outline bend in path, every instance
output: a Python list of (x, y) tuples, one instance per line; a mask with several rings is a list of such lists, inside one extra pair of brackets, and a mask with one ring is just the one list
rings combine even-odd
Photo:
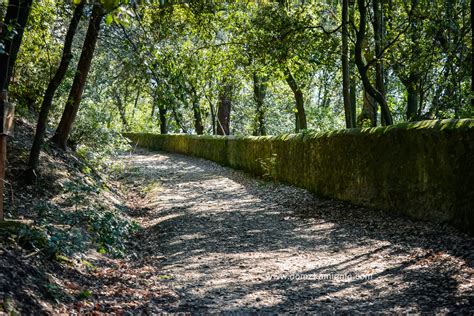
[(338, 312), (344, 311), (375, 312), (448, 312), (468, 312), (473, 305), (473, 282), (474, 240), (448, 227), (410, 220), (332, 200), (320, 199), (301, 189), (254, 179), (244, 174), (201, 159), (174, 154), (141, 152), (123, 158), (129, 163), (129, 173), (138, 183), (147, 182), (148, 193), (145, 208), (135, 215), (145, 228), (141, 242), (141, 252), (162, 256), (162, 260), (152, 262), (161, 270), (160, 281), (166, 283), (178, 293), (179, 297), (174, 304), (166, 307), (165, 311), (180, 311), (196, 313), (223, 312)]

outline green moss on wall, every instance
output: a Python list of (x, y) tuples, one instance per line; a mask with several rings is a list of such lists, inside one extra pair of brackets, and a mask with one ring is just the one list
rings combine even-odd
[(425, 121), (413, 123), (406, 123), (385, 127), (362, 129), (350, 129), (326, 133), (307, 132), (303, 134), (260, 137), (235, 137), (175, 135), (125, 134), (134, 142), (143, 147), (180, 153), (204, 158), (257, 175), (305, 188), (320, 195), (392, 212), (405, 214), (413, 218), (438, 222), (448, 222), (474, 234), (474, 119), (459, 120)]

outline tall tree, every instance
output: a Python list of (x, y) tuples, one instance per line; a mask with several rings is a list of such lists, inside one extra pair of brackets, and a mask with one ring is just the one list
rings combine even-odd
[[(357, 30), (355, 48), (355, 61), (361, 77), (364, 88), (369, 95), (375, 99), (380, 106), (383, 119), (386, 125), (390, 125), (394, 123), (386, 100), (383, 94), (378, 90), (374, 87), (370, 81), (368, 74), (368, 65), (364, 61), (362, 50), (364, 42), (366, 38), (367, 20), (367, 9), (366, 5), (365, 0), (358, 0), (358, 8), (360, 17), (359, 20), (359, 29)], [(380, 56), (376, 56), (377, 59), (382, 57)]]
[(168, 134), (167, 114), (167, 109), (164, 105), (160, 104), (159, 106), (159, 110), (160, 128), (160, 133), (163, 134)]
[(349, 59), (348, 29), (349, 9), (349, 0), (342, 0), (342, 62), (343, 84), (343, 99), (345, 115), (346, 128), (351, 128), (355, 127), (353, 124), (353, 115), (351, 99), (350, 90), (350, 82)]
[(0, 29), (0, 39), (3, 43), (4, 48), (4, 52), (0, 54), (0, 92), (4, 90), (8, 90), (17, 55), (20, 48), (25, 27), (31, 10), (32, 0), (9, 0), (7, 10), (4, 19), (3, 24)]
[[(357, 69), (356, 69), (354, 53), (354, 49), (351, 48), (350, 51), (349, 65), (350, 73), (350, 100), (351, 118), (352, 122), (351, 123), (352, 127), (356, 127), (357, 111), (356, 112), (357, 104), (357, 79), (356, 75)], [(349, 0), (349, 25), (351, 26), (355, 25), (354, 22), (355, 8), (355, 0)], [(355, 37), (354, 34), (354, 27), (350, 27), (350, 33), (351, 37)]]
[(196, 89), (192, 84), (191, 86), (191, 99), (194, 117), (195, 131), (197, 135), (202, 135), (204, 131), (204, 129), (202, 121), (202, 116), (199, 101), (199, 96)]
[[(123, 128), (127, 130), (129, 128), (129, 124), (127, 120), (126, 113), (126, 109), (124, 101), (120, 95), (120, 93), (118, 90), (118, 88), (114, 87), (112, 92), (113, 96), (115, 99), (115, 103), (117, 107), (123, 126)], [(128, 93), (128, 91), (126, 91), (126, 96)], [(126, 89), (126, 90), (128, 90), (128, 85)]]
[[(380, 103), (381, 108), (387, 103), (386, 101), (384, 79), (384, 67), (382, 55), (383, 53), (383, 8), (381, 0), (372, 0), (373, 14), (374, 12), (373, 21), (374, 38), (375, 46), (375, 86), (377, 90), (380, 94), (384, 101), (385, 102)], [(382, 109), (381, 121), (382, 125), (388, 125), (392, 124), (392, 119), (388, 115), (383, 113), (384, 110)]]
[[(17, 57), (18, 52), (22, 41), (25, 27), (27, 23), (31, 8), (32, 0), (9, 0), (8, 7), (3, 21), (3, 25), (0, 25), (0, 39), (3, 44), (4, 51), (0, 53), (0, 111), (2, 111), (0, 117), (3, 126), (4, 119), (3, 114), (4, 107), (8, 99), (8, 90), (13, 70)], [(3, 206), (4, 184), (7, 147), (7, 136), (1, 133), (0, 138), (0, 221), (4, 221)]]
[(231, 83), (226, 83), (222, 88), (219, 94), (218, 108), (217, 115), (217, 135), (230, 135), (230, 118), (232, 103), (232, 97), (233, 87)]
[(69, 136), (75, 119), (77, 114), (91, 64), (99, 34), (101, 22), (105, 14), (103, 7), (99, 4), (95, 4), (92, 11), (87, 32), (75, 75), (74, 79), (64, 111), (59, 124), (51, 141), (56, 144), (59, 148), (66, 149)]
[(285, 73), (285, 79), (294, 94), (296, 111), (295, 115), (296, 119), (295, 126), (295, 130), (297, 133), (301, 130), (307, 129), (307, 122), (305, 109), (304, 104), (304, 100), (303, 93), (301, 89), (289, 68), (287, 66)]
[(266, 96), (266, 92), (267, 88), (265, 80), (258, 74), (254, 73), (253, 76), (253, 85), (254, 99), (256, 103), (256, 129), (254, 134), (263, 136), (266, 135), (265, 116), (265, 108), (264, 101)]
[(26, 172), (26, 177), (31, 183), (36, 177), (40, 154), (44, 141), (48, 118), (54, 96), (57, 90), (64, 78), (68, 69), (73, 56), (72, 53), (72, 45), (84, 8), (84, 1), (75, 7), (66, 35), (61, 60), (55, 74), (48, 84), (42, 103), (38, 119), (32, 147), (30, 153), (28, 165), (28, 169)]

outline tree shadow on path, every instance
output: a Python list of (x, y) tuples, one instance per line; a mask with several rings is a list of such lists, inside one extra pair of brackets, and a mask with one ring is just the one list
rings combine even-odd
[(210, 312), (379, 312), (383, 311), (394, 312), (468, 312), (473, 303), (473, 239), (447, 226), (421, 222), (332, 200), (319, 198), (301, 189), (254, 179), (244, 174), (201, 159), (174, 154), (142, 152), (131, 157), (130, 164), (141, 171), (150, 183), (156, 183), (158, 189), (149, 191), (149, 210), (140, 218), (145, 228), (139, 236), (141, 252), (162, 254), (165, 259), (149, 263), (162, 270), (168, 284), (180, 294), (179, 302), (167, 311)]

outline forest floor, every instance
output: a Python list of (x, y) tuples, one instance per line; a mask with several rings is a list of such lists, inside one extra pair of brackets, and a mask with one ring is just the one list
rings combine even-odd
[[(421, 222), (332, 200), (319, 198), (303, 189), (261, 180), (205, 160), (173, 154), (140, 150), (120, 156), (111, 162), (121, 167), (106, 181), (72, 154), (50, 148), (43, 156), (45, 174), (35, 187), (21, 185), (21, 172), (33, 130), (32, 125), (19, 120), (16, 137), (10, 142), (7, 213), (12, 219), (19, 219), (39, 231), (49, 231), (48, 248), (36, 248), (16, 233), (0, 240), (0, 311), (21, 314), (110, 314), (114, 315), (149, 314), (164, 312), (207, 313), (298, 312), (302, 313), (367, 312), (439, 312), (470, 313), (474, 304), (474, 239), (448, 226)], [(98, 251), (96, 244), (87, 243), (83, 249), (74, 250), (81, 236), (90, 236), (90, 225), (103, 220), (102, 230), (125, 238), (123, 256), (116, 256)], [(121, 228), (132, 219), (142, 227), (130, 237)], [(53, 257), (46, 252), (51, 243), (66, 254)], [(118, 217), (104, 221), (102, 208), (114, 210)]]

